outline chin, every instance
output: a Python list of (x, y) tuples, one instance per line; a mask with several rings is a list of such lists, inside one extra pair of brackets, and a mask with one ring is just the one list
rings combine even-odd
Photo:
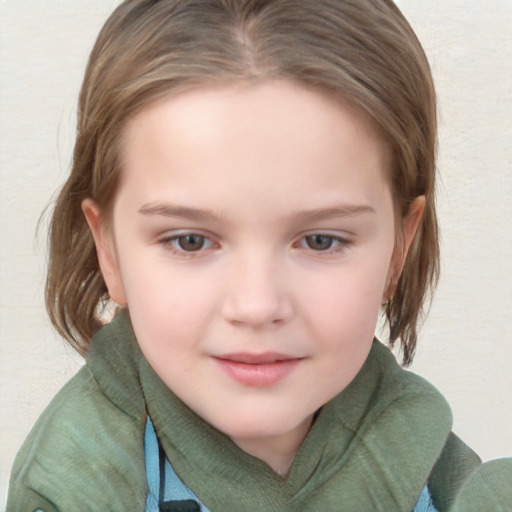
[(282, 414), (276, 415), (272, 415), (267, 412), (262, 412), (255, 416), (254, 414), (248, 415), (238, 414), (227, 421), (224, 417), (221, 422), (212, 423), (216, 428), (232, 439), (241, 438), (252, 439), (277, 437), (288, 434), (301, 426), (306, 421), (310, 421), (311, 415), (304, 419), (299, 419), (291, 418), (289, 414), (285, 419)]

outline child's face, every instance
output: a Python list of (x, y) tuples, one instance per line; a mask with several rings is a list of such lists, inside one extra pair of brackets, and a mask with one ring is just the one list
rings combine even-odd
[(400, 271), (402, 251), (394, 251), (395, 235), (392, 197), (385, 170), (386, 159), (382, 142), (363, 115), (325, 96), (285, 82), (268, 82), (255, 86), (191, 91), (165, 100), (136, 116), (128, 125), (123, 148), (123, 174), (113, 212), (113, 245), (98, 228), (97, 210), (89, 205), (84, 208), (96, 237), (102, 270), (113, 299), (127, 304), (141, 349), (158, 375), (191, 409), (243, 447), (277, 437), (299, 445), (318, 409), (347, 386), (360, 369), (369, 352), (380, 307), (390, 277)]

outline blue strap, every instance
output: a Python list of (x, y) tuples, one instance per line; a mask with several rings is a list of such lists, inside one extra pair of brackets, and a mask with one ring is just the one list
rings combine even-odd
[(195, 495), (178, 477), (164, 453), (159, 444), (154, 427), (148, 416), (145, 430), (144, 443), (146, 476), (148, 488), (145, 512), (192, 512), (195, 510), (202, 512), (210, 512), (200, 501)]
[(431, 495), (428, 487), (425, 487), (422, 492), (420, 496), (419, 500), (414, 509), (413, 512), (438, 512), (433, 504)]

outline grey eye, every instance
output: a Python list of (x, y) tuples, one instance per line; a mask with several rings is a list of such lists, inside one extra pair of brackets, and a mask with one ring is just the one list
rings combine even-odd
[(319, 235), (314, 235), (306, 236), (305, 239), (307, 246), (311, 249), (317, 251), (325, 251), (331, 248), (335, 242), (335, 238), (331, 236), (318, 234)]

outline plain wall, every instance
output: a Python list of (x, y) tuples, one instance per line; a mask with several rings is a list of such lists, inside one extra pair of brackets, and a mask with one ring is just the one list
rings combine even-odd
[[(512, 251), (511, 223), (512, 211), (512, 0), (401, 0), (397, 2), (413, 25), (429, 56), (437, 84), (440, 104), (439, 205), (442, 234), (442, 277), (412, 368), (436, 385), (448, 399), (454, 411), (454, 430), (485, 459), (512, 455), (512, 443), (509, 426), (512, 422), (512, 276), (510, 270)], [(35, 235), (39, 216), (67, 175), (72, 150), (76, 99), (86, 60), (98, 30), (117, 2), (112, 0), (0, 0), (0, 445), (0, 508), (4, 504), (9, 471), (17, 449), (48, 401), (82, 363), (52, 331), (44, 311), (43, 294), (45, 266), (45, 221), (41, 225), (40, 236)]]

